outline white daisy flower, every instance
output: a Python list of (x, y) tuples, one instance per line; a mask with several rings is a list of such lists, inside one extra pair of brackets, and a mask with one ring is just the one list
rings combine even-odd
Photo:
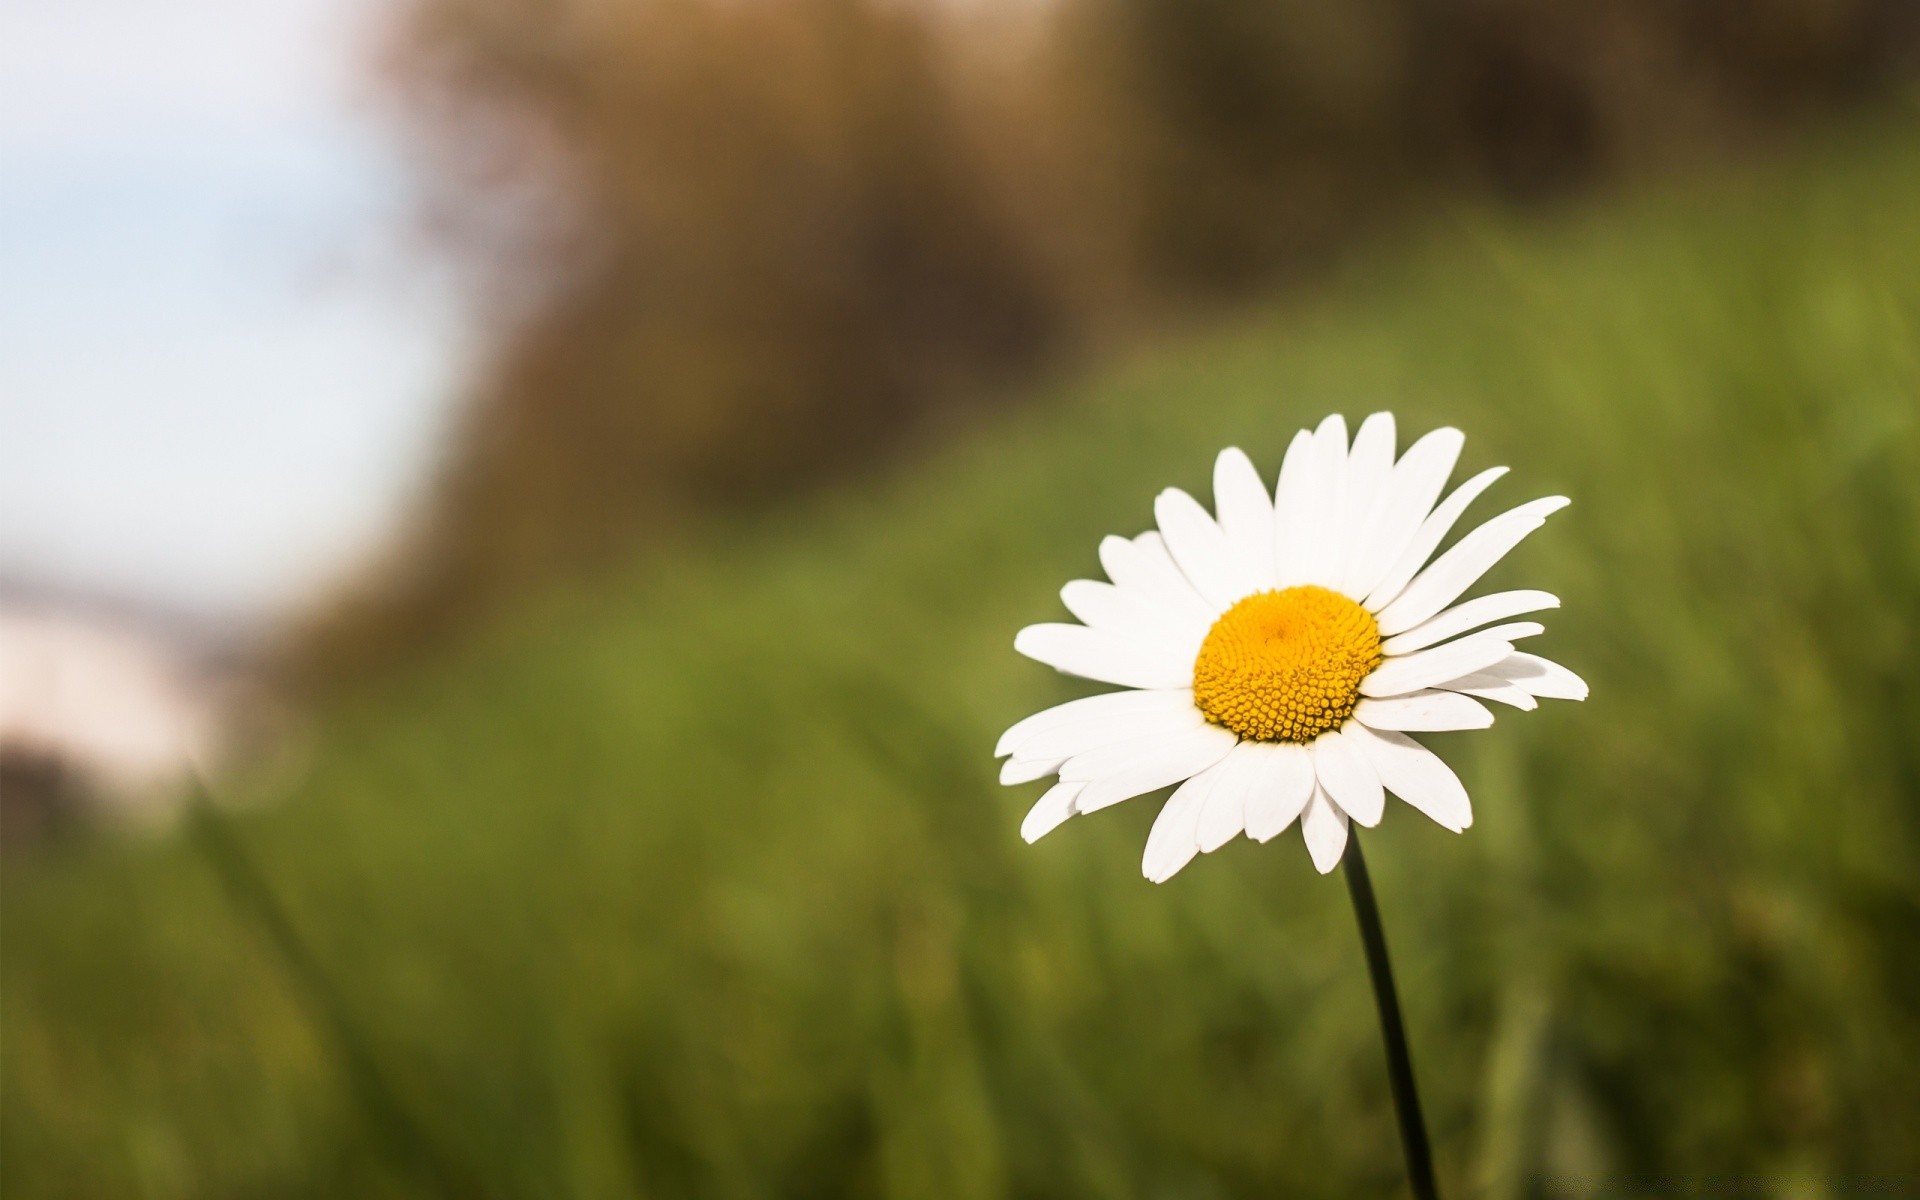
[(1216, 459), (1214, 515), (1183, 491), (1168, 488), (1154, 502), (1158, 531), (1103, 540), (1099, 557), (1110, 581), (1075, 580), (1062, 589), (1062, 600), (1079, 622), (1030, 625), (1014, 639), (1017, 651), (1066, 673), (1127, 688), (1053, 707), (1014, 724), (998, 742), (1005, 785), (1058, 776), (1025, 819), (1021, 833), (1031, 843), (1070, 818), (1178, 783), (1149, 834), (1142, 869), (1156, 883), (1241, 834), (1268, 842), (1298, 819), (1312, 862), (1325, 874), (1343, 858), (1350, 821), (1376, 826), (1389, 790), (1449, 830), (1463, 831), (1473, 819), (1467, 792), (1453, 771), (1410, 733), (1485, 728), (1495, 719), (1484, 700), (1532, 710), (1540, 698), (1585, 699), (1588, 687), (1567, 668), (1514, 647), (1544, 626), (1511, 618), (1559, 606), (1556, 596), (1533, 590), (1505, 591), (1455, 603), (1482, 575), (1568, 499), (1550, 496), (1509, 509), (1432, 557), (1469, 504), (1506, 470), (1484, 470), (1440, 500), (1465, 438), (1445, 427), (1418, 439), (1396, 462), (1394, 418), (1379, 412), (1364, 421), (1351, 441), (1338, 414), (1293, 438), (1271, 497), (1247, 455), (1230, 447)]

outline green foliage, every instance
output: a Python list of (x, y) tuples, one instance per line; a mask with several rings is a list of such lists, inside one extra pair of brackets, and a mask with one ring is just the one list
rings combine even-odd
[[(1557, 491), (1576, 501), (1498, 572), (1563, 596), (1541, 648), (1590, 680), (1593, 700), (1502, 716), (1492, 732), (1434, 738), (1474, 792), (1477, 826), (1455, 838), (1398, 804), (1368, 841), (1448, 1194), (1674, 1194), (1701, 1180), (1753, 1194), (1831, 1195), (1872, 1176), (1920, 1176), (1920, 1020), (1915, 1019), (1920, 750), (1914, 616), (1920, 609), (1920, 154), (1902, 125), (1792, 171), (1523, 226), (1464, 214), (1310, 306), (1290, 307), (1120, 365), (899, 474), (654, 560), (592, 591), (553, 598), (462, 655), (335, 707), (306, 781), (232, 830), (338, 996), (320, 994), (196, 840), (104, 843), (9, 865), (4, 887), (4, 1148), (10, 1196), (1038, 1196), (1395, 1195), (1399, 1169), (1376, 1029), (1344, 889), (1313, 873), (1294, 833), (1265, 848), (1237, 842), (1156, 889), (1137, 872), (1153, 800), (1073, 821), (1031, 848), (1014, 831), (1039, 786), (999, 789), (987, 749), (1005, 724), (1080, 689), (1011, 653), (1018, 626), (1059, 617), (1053, 588), (1095, 570), (1097, 537), (1146, 525), (1158, 486), (1204, 488), (1214, 450), (1237, 442), (1271, 472), (1291, 431), (1329, 411), (1395, 410), (1405, 436), (1447, 422), (1469, 433), (1466, 471), (1503, 461), (1516, 469), (1475, 512)], [(369, 1105), (364, 1056), (392, 1101)]]

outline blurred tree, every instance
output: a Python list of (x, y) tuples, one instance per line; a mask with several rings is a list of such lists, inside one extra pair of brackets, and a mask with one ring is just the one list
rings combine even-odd
[(1294, 277), (1423, 197), (1460, 191), (1521, 198), (1739, 143), (1882, 88), (1913, 65), (1920, 21), (1905, 0), (1625, 0), (1545, 7), (1516, 0), (1274, 0), (1060, 0), (1055, 5), (946, 7), (867, 0), (415, 0), (396, 44), (391, 73), (416, 136), (430, 211), (475, 278), (491, 341), (473, 397), (411, 541), (305, 632), (306, 663), (332, 672), (381, 661), (529, 584), (606, 560), (693, 511), (761, 508), (807, 484), (872, 465), (955, 407), (1107, 333)]
[(675, 0), (639, 5), (545, 5), (433, 0), (419, 8), (404, 69), (418, 101), (442, 225), (482, 261), (500, 343), (437, 491), (398, 603), (432, 619), (524, 578), (600, 559), (688, 509), (764, 503), (792, 486), (865, 464), (934, 398), (1027, 363), (1053, 339), (1051, 307), (968, 155), (925, 21), (855, 0), (732, 6)]

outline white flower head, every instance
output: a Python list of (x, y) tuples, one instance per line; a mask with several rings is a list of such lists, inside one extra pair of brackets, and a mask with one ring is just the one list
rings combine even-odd
[(1030, 625), (1014, 639), (1017, 651), (1063, 672), (1127, 688), (1048, 708), (1012, 726), (997, 745), (1005, 785), (1059, 776), (1026, 817), (1021, 833), (1030, 843), (1072, 817), (1178, 783), (1149, 834), (1142, 869), (1156, 883), (1242, 833), (1265, 843), (1298, 820), (1313, 863), (1324, 874), (1342, 860), (1351, 820), (1369, 828), (1381, 820), (1389, 790), (1451, 831), (1463, 831), (1473, 820), (1468, 795), (1454, 772), (1410, 733), (1485, 728), (1495, 719), (1484, 700), (1532, 710), (1540, 698), (1585, 699), (1587, 686), (1568, 669), (1514, 647), (1544, 627), (1510, 618), (1559, 606), (1556, 597), (1538, 590), (1506, 591), (1455, 603), (1482, 575), (1568, 499), (1540, 498), (1494, 517), (1433, 557), (1468, 505), (1506, 469), (1483, 471), (1440, 499), (1465, 438), (1447, 427), (1424, 435), (1396, 460), (1394, 418), (1377, 412), (1351, 438), (1338, 414), (1293, 438), (1271, 497), (1247, 455), (1232, 447), (1219, 454), (1214, 472), (1215, 514), (1179, 489), (1167, 489), (1154, 502), (1158, 531), (1103, 540), (1099, 558), (1110, 581), (1073, 580), (1061, 590), (1066, 607), (1082, 622)]

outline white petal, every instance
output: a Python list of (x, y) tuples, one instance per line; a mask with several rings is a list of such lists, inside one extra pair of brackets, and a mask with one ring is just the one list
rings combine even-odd
[(1246, 800), (1246, 833), (1259, 842), (1269, 841), (1287, 828), (1306, 805), (1314, 792), (1315, 776), (1311, 755), (1305, 746), (1295, 743), (1248, 743), (1262, 747), (1260, 771)]
[(1061, 599), (1068, 610), (1086, 626), (1131, 639), (1162, 642), (1188, 656), (1196, 655), (1208, 629), (1199, 621), (1181, 621), (1142, 593), (1123, 589), (1113, 584), (1089, 580), (1072, 580), (1062, 588)]
[(1020, 653), (1063, 672), (1085, 678), (1138, 688), (1168, 689), (1192, 685), (1193, 660), (1165, 643), (1134, 640), (1075, 624), (1049, 623), (1025, 627), (1016, 636), (1014, 647)]
[(1175, 561), (1161, 533), (1156, 530), (1149, 530), (1136, 536), (1132, 541), (1150, 567), (1163, 579), (1167, 588), (1180, 590), (1184, 595), (1191, 597), (1191, 607), (1200, 612), (1209, 629), (1219, 610), (1196, 589)]
[(1274, 513), (1273, 504), (1257, 470), (1243, 451), (1229, 447), (1217, 457), (1214, 473), (1214, 489), (1218, 522), (1228, 541), (1245, 582), (1252, 591), (1267, 590), (1275, 586), (1274, 558), (1275, 554)]
[(1348, 472), (1347, 428), (1340, 414), (1332, 414), (1323, 421), (1314, 434), (1314, 492), (1311, 498), (1311, 516), (1306, 530), (1304, 560), (1299, 583), (1331, 587), (1337, 585), (1344, 563), (1346, 523), (1346, 484)]
[(1489, 669), (1487, 673), (1509, 681), (1536, 697), (1575, 700), (1586, 700), (1589, 687), (1579, 676), (1559, 664), (1532, 654), (1517, 651)]
[(1143, 712), (1161, 712), (1194, 707), (1190, 687), (1167, 690), (1128, 690), (1105, 693), (1073, 700), (1041, 711), (1017, 722), (1003, 733), (994, 751), (996, 757), (1013, 752), (1024, 739), (1056, 725), (1071, 723), (1096, 717), (1116, 717)]
[(1485, 728), (1493, 724), (1494, 716), (1486, 707), (1470, 697), (1449, 691), (1428, 690), (1393, 697), (1360, 699), (1353, 712), (1353, 719), (1373, 729), (1408, 731), (1443, 731)]
[(998, 781), (1005, 786), (1019, 785), (1056, 773), (1065, 761), (1065, 756), (1041, 757), (1022, 757), (1017, 755), (1009, 758), (1002, 766)]
[(1156, 819), (1148, 838), (1142, 862), (1143, 875), (1154, 883), (1166, 882), (1198, 854), (1197, 824), (1209, 793), (1217, 777), (1216, 768), (1188, 778), (1169, 798)]
[[(1369, 595), (1414, 539), (1436, 502), (1464, 444), (1464, 436), (1456, 429), (1444, 428), (1432, 431), (1417, 441), (1394, 467), (1385, 490), (1386, 500), (1356, 548), (1345, 581), (1345, 593), (1356, 598)], [(1408, 573), (1408, 578), (1422, 564), (1416, 561)]]
[(1246, 802), (1259, 775), (1264, 747), (1263, 743), (1243, 741), (1215, 768), (1216, 777), (1203, 808), (1197, 827), (1196, 835), (1199, 848), (1204, 854), (1213, 852), (1241, 833), (1245, 827)]
[(1545, 632), (1544, 626), (1536, 621), (1522, 621), (1498, 624), (1477, 632), (1474, 636), (1485, 634), (1498, 634), (1510, 641), (1517, 641), (1523, 638), (1535, 636)]
[(1198, 501), (1180, 489), (1168, 487), (1155, 500), (1155, 513), (1160, 532), (1173, 559), (1197, 592), (1212, 605), (1223, 611), (1252, 590), (1239, 570), (1227, 537)]
[(1452, 493), (1435, 509), (1424, 518), (1415, 534), (1363, 602), (1363, 606), (1376, 613), (1396, 599), (1432, 554), (1473, 499), (1507, 471), (1506, 467), (1494, 467), (1470, 478)]
[(1288, 587), (1300, 582), (1305, 561), (1307, 535), (1314, 513), (1314, 437), (1310, 431), (1300, 430), (1292, 439), (1277, 480), (1275, 495), (1275, 540), (1276, 587)]
[(1390, 636), (1411, 629), (1433, 617), (1465, 591), (1551, 514), (1570, 503), (1565, 497), (1547, 497), (1521, 505), (1494, 518), (1472, 531), (1417, 575), (1403, 592), (1377, 614), (1381, 633)]
[(1330, 873), (1339, 863), (1343, 855), (1348, 836), (1348, 817), (1328, 797), (1324, 789), (1316, 787), (1301, 817), (1302, 834), (1316, 869), (1322, 874)]
[(1337, 805), (1355, 821), (1366, 827), (1377, 825), (1384, 811), (1384, 796), (1378, 776), (1360, 748), (1339, 731), (1329, 731), (1315, 739), (1310, 748), (1318, 783)]
[(1472, 824), (1472, 814), (1468, 794), (1456, 775), (1438, 756), (1405, 734), (1388, 731), (1375, 731), (1362, 728), (1353, 739), (1370, 761), (1385, 787), (1444, 827), (1459, 833)]
[(1342, 526), (1339, 541), (1339, 570), (1334, 582), (1335, 589), (1357, 601), (1365, 597), (1365, 590), (1351, 591), (1350, 578), (1363, 568), (1377, 525), (1383, 520), (1391, 497), (1389, 484), (1394, 465), (1395, 429), (1392, 414), (1380, 411), (1365, 418), (1355, 436), (1348, 458)]
[[(1144, 770), (1156, 773), (1172, 772), (1179, 763), (1200, 760), (1200, 764), (1154, 787), (1165, 786), (1218, 761), (1230, 751), (1238, 740), (1234, 733), (1204, 720), (1155, 738), (1138, 738), (1107, 743), (1068, 757), (1058, 771), (1065, 781), (1099, 781)], [(1081, 797), (1081, 811), (1089, 811), (1089, 801), (1107, 793), (1109, 789)], [(1093, 809), (1106, 806), (1093, 803)]]
[(1389, 638), (1382, 643), (1381, 651), (1390, 656), (1403, 654), (1432, 645), (1491, 622), (1530, 612), (1560, 607), (1558, 598), (1541, 590), (1516, 590), (1481, 596), (1448, 609), (1412, 629)]
[(1203, 634), (1218, 614), (1193, 589), (1167, 555), (1157, 533), (1132, 540), (1115, 536), (1104, 538), (1099, 549), (1102, 566), (1114, 584), (1162, 611), (1181, 628), (1198, 625)]
[(1380, 697), (1401, 695), (1432, 687), (1466, 674), (1481, 671), (1512, 653), (1512, 644), (1488, 631), (1470, 635), (1449, 643), (1388, 660), (1363, 680), (1359, 690), (1364, 697)]
[(1196, 706), (1188, 705), (1183, 708), (1127, 714), (1122, 716), (1100, 717), (1058, 725), (1024, 739), (1016, 751), (1016, 759), (1067, 758), (1106, 746), (1124, 743), (1137, 744), (1174, 737), (1204, 723), (1205, 717)]
[(1221, 761), (1238, 741), (1235, 734), (1208, 723), (1160, 744), (1136, 748), (1133, 756), (1123, 757), (1101, 749), (1068, 760), (1061, 768), (1062, 779), (1091, 779), (1075, 804), (1080, 812), (1089, 812), (1181, 781)]
[(1523, 688), (1516, 684), (1491, 674), (1481, 672), (1466, 675), (1439, 685), (1448, 691), (1499, 702), (1528, 711), (1538, 708), (1537, 700)]
[(1021, 827), (1021, 836), (1027, 843), (1031, 844), (1066, 821), (1074, 812), (1073, 804), (1083, 785), (1076, 783), (1058, 783), (1043, 794), (1026, 816)]
[[(1497, 624), (1457, 639), (1455, 641), (1465, 641), (1470, 639), (1485, 640), (1502, 640), (1512, 643), (1528, 637), (1537, 636), (1545, 632), (1544, 625), (1533, 621), (1520, 621)], [(1405, 656), (1389, 656), (1389, 661), (1394, 657)]]

